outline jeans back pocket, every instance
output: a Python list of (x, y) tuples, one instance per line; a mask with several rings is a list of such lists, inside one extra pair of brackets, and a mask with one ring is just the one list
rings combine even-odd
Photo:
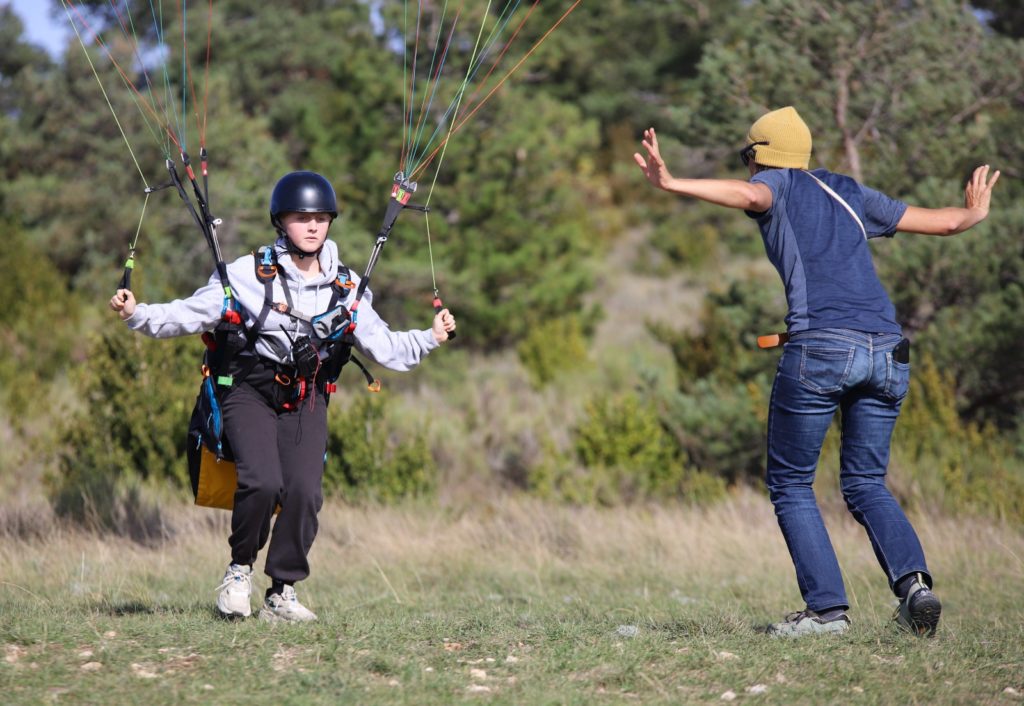
[(883, 393), (885, 397), (894, 401), (900, 401), (905, 397), (909, 389), (910, 373), (910, 364), (896, 361), (892, 352), (886, 352), (886, 359), (887, 366), (885, 387)]
[(836, 348), (814, 347), (803, 344), (802, 348), (799, 378), (801, 384), (819, 394), (829, 394), (839, 391), (845, 384), (850, 375), (855, 351), (854, 347), (844, 348)]

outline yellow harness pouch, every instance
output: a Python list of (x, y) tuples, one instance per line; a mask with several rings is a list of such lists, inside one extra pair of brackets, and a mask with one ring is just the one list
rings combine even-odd
[(195, 504), (200, 506), (230, 510), (233, 508), (233, 500), (237, 485), (237, 474), (234, 462), (223, 459), (218, 460), (216, 456), (204, 446), (200, 446), (200, 464), (195, 499)]
[[(237, 489), (237, 470), (234, 462), (224, 459), (219, 459), (204, 446), (201, 446), (199, 468), (195, 497), (195, 504), (202, 507), (232, 510), (234, 494)], [(282, 507), (278, 504), (275, 509), (274, 514), (279, 514)]]

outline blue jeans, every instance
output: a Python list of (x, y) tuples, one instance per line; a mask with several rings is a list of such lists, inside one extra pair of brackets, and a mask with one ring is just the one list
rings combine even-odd
[(785, 347), (776, 375), (771, 398), (767, 434), (767, 486), (783, 534), (795, 566), (799, 588), (808, 608), (817, 611), (849, 606), (837, 558), (821, 516), (812, 487), (823, 441), (837, 408), (841, 411), (840, 483), (848, 509), (866, 531), (878, 561), (888, 577), (890, 587), (910, 573), (927, 571), (923, 550), (915, 532), (885, 483), (892, 432), (909, 385), (910, 365), (893, 361), (893, 350), (902, 337), (895, 334), (871, 334), (842, 329), (823, 329), (794, 333)]

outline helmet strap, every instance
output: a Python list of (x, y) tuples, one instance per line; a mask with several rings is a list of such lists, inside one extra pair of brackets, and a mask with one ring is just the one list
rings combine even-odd
[(323, 245), (314, 252), (306, 252), (297, 247), (286, 234), (283, 234), (286, 242), (286, 249), (288, 253), (293, 256), (297, 256), (299, 260), (303, 260), (308, 257), (318, 257), (323, 249)]

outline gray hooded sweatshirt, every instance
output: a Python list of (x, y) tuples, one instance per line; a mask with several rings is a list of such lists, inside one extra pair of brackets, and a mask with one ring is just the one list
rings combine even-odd
[[(214, 272), (206, 285), (187, 298), (160, 304), (138, 304), (134, 314), (125, 321), (129, 328), (155, 338), (166, 338), (212, 331), (221, 320), (224, 295), (219, 277)], [(393, 332), (372, 308), (372, 292), (367, 289), (359, 306), (355, 334), (357, 350), (386, 368), (404, 372), (414, 367), (432, 350), (439, 346), (430, 329)], [(274, 303), (286, 301), (283, 287), (288, 286), (293, 309), (314, 316), (325, 312), (332, 297), (332, 284), (337, 277), (340, 264), (336, 243), (327, 239), (318, 257), (321, 273), (307, 280), (295, 267), (282, 238), (275, 244), (279, 268), (273, 284)], [(258, 355), (281, 363), (290, 363), (291, 340), (302, 335), (313, 335), (310, 323), (270, 310), (254, 348)], [(251, 327), (262, 310), (265, 297), (265, 287), (255, 276), (254, 256), (249, 254), (228, 265), (228, 277), (246, 325)], [(353, 288), (340, 303), (350, 306), (356, 294)], [(349, 278), (358, 286), (360, 278), (352, 271)]]

